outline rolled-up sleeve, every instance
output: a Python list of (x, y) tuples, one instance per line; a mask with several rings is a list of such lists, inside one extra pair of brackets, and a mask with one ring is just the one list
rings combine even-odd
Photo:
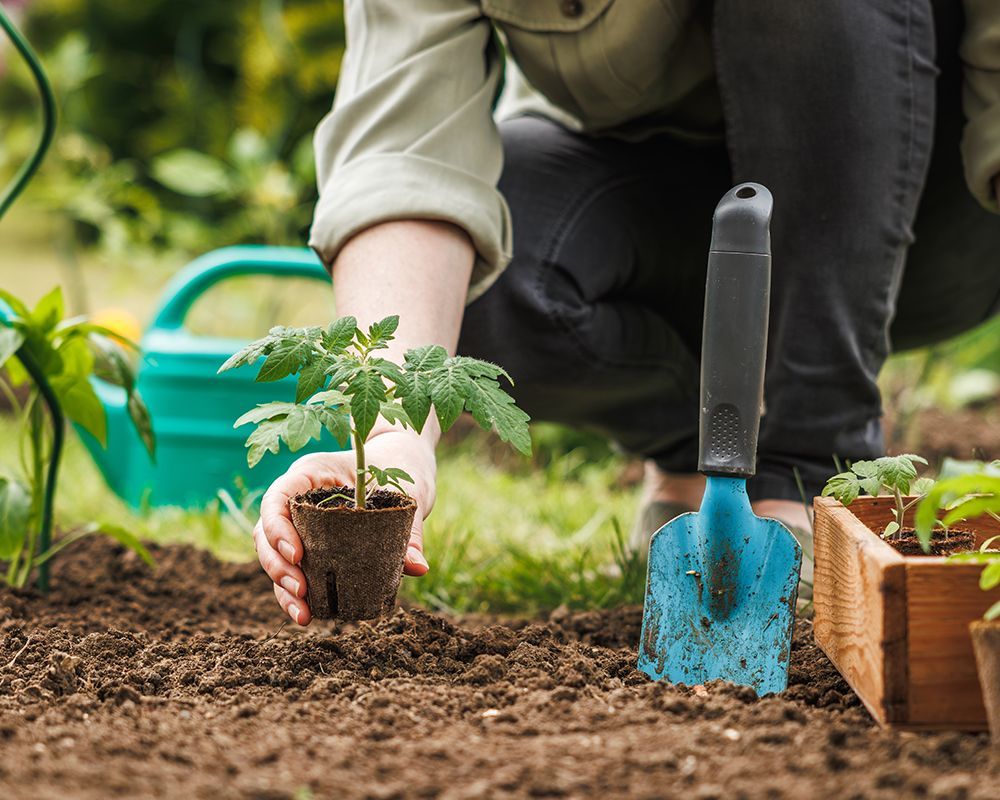
[(502, 57), (494, 42), (491, 25), (475, 0), (347, 0), (347, 47), (333, 108), (317, 128), (315, 143), (320, 198), (316, 208), (309, 242), (328, 266), (351, 236), (379, 222), (406, 219), (427, 219), (451, 222), (467, 232), (477, 252), (469, 294), (471, 301), (489, 286), (509, 260), (511, 240), (510, 214), (497, 186), (502, 164), (502, 146), (492, 115), (492, 105), (499, 83)]
[(1000, 0), (965, 0), (966, 14), (966, 29), (960, 49), (965, 68), (964, 104), (967, 122), (963, 137), (962, 148), (966, 177), (970, 190), (983, 206), (994, 212), (1000, 212), (995, 182), (1000, 173)]

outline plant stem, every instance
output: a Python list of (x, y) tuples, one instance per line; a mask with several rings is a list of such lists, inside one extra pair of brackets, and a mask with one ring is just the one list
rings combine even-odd
[(366, 496), (367, 478), (366, 461), (364, 448), (364, 444), (361, 440), (356, 431), (352, 431), (356, 456), (356, 479), (355, 498), (356, 508), (363, 510), (366, 508)]
[(896, 506), (895, 514), (898, 528), (897, 527), (896, 537), (901, 539), (903, 528), (903, 520), (906, 508), (903, 501), (901, 493), (898, 487), (893, 487)]
[[(17, 353), (18, 358), (35, 383), (46, 403), (51, 419), (53, 436), (47, 474), (44, 484), (41, 525), (39, 533), (38, 550), (45, 553), (51, 545), (55, 492), (65, 433), (65, 420), (59, 401), (40, 366), (35, 360), (26, 347), (22, 346)], [(47, 592), (49, 587), (49, 564), (39, 565), (37, 585), (41, 592)], [(40, 465), (41, 456), (40, 451), (36, 450), (36, 467)], [(27, 555), (27, 562), (30, 570), (30, 561), (34, 554), (33, 548)]]

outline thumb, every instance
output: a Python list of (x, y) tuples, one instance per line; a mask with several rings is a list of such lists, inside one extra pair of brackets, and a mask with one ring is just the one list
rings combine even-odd
[(414, 577), (421, 577), (429, 571), (429, 566), (423, 554), (423, 520), (418, 510), (417, 516), (414, 521), (404, 561), (403, 574)]

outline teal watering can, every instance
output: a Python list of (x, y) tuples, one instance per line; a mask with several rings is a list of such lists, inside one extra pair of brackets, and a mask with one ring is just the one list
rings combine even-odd
[(184, 327), (186, 315), (197, 298), (219, 282), (239, 276), (264, 275), (312, 278), (329, 283), (330, 277), (313, 252), (304, 248), (241, 246), (216, 250), (194, 260), (168, 286), (157, 314), (141, 339), (142, 357), (136, 384), (149, 408), (157, 440), (155, 463), (151, 460), (127, 417), (125, 391), (99, 379), (92, 381), (108, 415), (107, 449), (82, 429), (80, 435), (112, 490), (132, 505), (200, 507), (217, 496), (218, 489), (231, 489), (239, 478), (250, 490), (265, 488), (296, 459), (309, 452), (344, 449), (324, 430), (320, 440), (293, 454), (284, 449), (249, 471), (244, 446), (248, 430), (234, 430), (233, 421), (256, 404), (295, 397), (295, 377), (272, 383), (255, 383), (257, 365), (250, 365), (218, 375), (218, 367), (246, 342), (242, 340), (194, 335)]

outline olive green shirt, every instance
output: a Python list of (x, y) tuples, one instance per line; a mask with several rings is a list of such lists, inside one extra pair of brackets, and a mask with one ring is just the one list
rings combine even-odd
[[(432, 219), (452, 222), (467, 231), (477, 251), (469, 300), (485, 291), (509, 260), (511, 248), (510, 213), (497, 187), (502, 164), (502, 147), (495, 120), (526, 113), (544, 114), (580, 131), (636, 139), (662, 132), (692, 140), (721, 138), (722, 122), (709, 33), (710, 4), (697, 0), (346, 0), (347, 46), (333, 109), (320, 125), (315, 136), (320, 194), (309, 243), (329, 265), (351, 236), (377, 223), (402, 219)], [(1000, 0), (965, 0), (968, 20), (961, 53), (967, 67), (965, 102), (968, 118), (963, 144), (968, 185), (982, 204), (999, 212), (991, 181), (1000, 173)], [(503, 94), (495, 104), (503, 75)]]

